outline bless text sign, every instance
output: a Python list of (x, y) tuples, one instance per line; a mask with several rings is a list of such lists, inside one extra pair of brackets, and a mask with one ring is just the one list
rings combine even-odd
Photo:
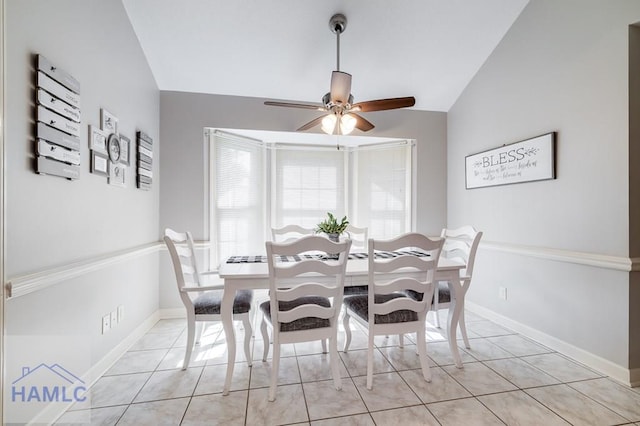
[(549, 133), (544, 135), (467, 156), (465, 160), (466, 188), (469, 189), (492, 186), (551, 179), (555, 179), (555, 133)]

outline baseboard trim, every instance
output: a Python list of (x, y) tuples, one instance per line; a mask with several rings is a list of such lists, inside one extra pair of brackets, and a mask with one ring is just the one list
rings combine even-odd
[(640, 258), (633, 258), (567, 250), (507, 243), (503, 242), (489, 241), (483, 241), (478, 248), (520, 255), (531, 257), (568, 263), (572, 263), (602, 268), (628, 272), (640, 270)]
[(166, 308), (164, 309), (160, 309), (159, 312), (159, 318), (162, 319), (171, 319), (186, 318), (186, 310), (183, 308)]
[(630, 370), (589, 352), (533, 328), (494, 312), (486, 308), (469, 301), (465, 301), (465, 308), (472, 312), (506, 327), (534, 340), (585, 365), (590, 368), (610, 377), (621, 384), (632, 387), (640, 385), (640, 369)]
[[(87, 384), (88, 389), (111, 368), (129, 349), (157, 323), (160, 318), (160, 312), (156, 311), (145, 320), (117, 345), (95, 364), (82, 376), (82, 380)], [(51, 404), (41, 411), (29, 424), (37, 425), (46, 424), (52, 424), (60, 418), (75, 402), (71, 402), (61, 410), (60, 404)]]

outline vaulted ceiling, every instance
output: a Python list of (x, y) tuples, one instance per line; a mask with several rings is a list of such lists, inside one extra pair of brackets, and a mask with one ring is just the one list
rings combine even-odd
[(340, 69), (353, 75), (352, 90), (356, 102), (380, 98), (416, 96), (415, 110), (448, 111), (529, 1), (526, 0), (337, 0), (122, 0), (160, 90), (193, 92), (266, 98), (276, 100), (319, 102), (329, 88), (331, 72), (336, 69), (336, 37), (329, 27), (329, 18), (336, 13), (345, 13), (348, 23), (341, 40)]

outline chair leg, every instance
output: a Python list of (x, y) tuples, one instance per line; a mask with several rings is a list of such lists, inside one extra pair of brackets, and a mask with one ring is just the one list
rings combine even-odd
[(345, 341), (344, 345), (343, 352), (347, 353), (350, 344), (352, 335), (351, 334), (350, 325), (349, 323), (350, 317), (346, 309), (344, 315), (343, 320), (343, 324), (345, 331)]
[(204, 326), (204, 322), (197, 322), (195, 326), (195, 337), (196, 335), (195, 343), (196, 345), (200, 345), (204, 331), (205, 327)]
[(404, 334), (400, 334), (398, 335), (399, 343), (399, 347), (402, 348), (404, 347)]
[(432, 307), (432, 311), (434, 312), (435, 316), (435, 321), (434, 321), (436, 328), (441, 328), (438, 312), (439, 298), (439, 284), (437, 281), (436, 283), (433, 302)]
[(372, 390), (373, 363), (374, 341), (374, 335), (370, 327), (369, 329), (367, 357), (367, 378), (366, 385), (368, 390)]
[(333, 379), (336, 390), (342, 390), (341, 378), (339, 369), (337, 347), (337, 335), (334, 335), (329, 341), (330, 350), (329, 353)]
[(185, 352), (185, 358), (184, 358), (182, 370), (187, 370), (190, 360), (194, 343), (195, 331), (196, 326), (194, 317), (188, 318), (187, 337), (187, 344)]
[(269, 350), (270, 342), (269, 336), (267, 328), (266, 320), (263, 316), (260, 327), (263, 340), (263, 353), (262, 362), (266, 362)]
[(322, 347), (322, 353), (325, 354), (327, 353), (327, 341), (326, 339), (322, 339), (321, 341)]
[(464, 309), (463, 309), (460, 314), (459, 320), (459, 324), (462, 337), (466, 348), (470, 350), (470, 344), (467, 335), (465, 319), (464, 314)]
[(251, 324), (251, 317), (250, 313), (244, 316), (242, 321), (244, 325), (244, 346), (245, 356), (247, 360), (248, 366), (251, 367), (252, 365), (252, 359), (250, 347), (251, 337), (252, 339), (253, 332)]
[(273, 358), (272, 363), (271, 382), (269, 390), (269, 395), (268, 400), (272, 402), (276, 400), (276, 390), (278, 378), (278, 373), (280, 357), (280, 344), (274, 341)]
[(426, 345), (425, 328), (424, 321), (420, 331), (417, 332), (418, 353), (422, 371), (425, 381), (430, 382), (432, 381), (430, 367), (428, 361), (426, 353)]

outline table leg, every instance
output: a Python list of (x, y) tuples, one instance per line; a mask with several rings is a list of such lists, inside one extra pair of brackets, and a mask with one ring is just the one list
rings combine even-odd
[(221, 304), (221, 312), (220, 312), (227, 345), (228, 356), (226, 376), (223, 391), (223, 395), (228, 395), (230, 388), (235, 363), (236, 345), (236, 340), (233, 323), (233, 304), (235, 297), (235, 289), (227, 287), (225, 282), (225, 289)]
[(451, 296), (450, 307), (448, 314), (447, 325), (447, 334), (450, 350), (455, 364), (457, 368), (463, 368), (463, 367), (457, 344), (457, 331), (460, 315), (460, 314), (464, 308), (464, 294), (462, 294), (462, 289), (459, 283), (459, 277), (457, 273), (448, 278), (448, 284)]

